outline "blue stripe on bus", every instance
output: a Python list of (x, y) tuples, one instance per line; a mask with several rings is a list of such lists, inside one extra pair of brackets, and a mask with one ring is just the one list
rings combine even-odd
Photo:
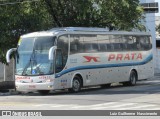
[(79, 66), (67, 69), (64, 70), (59, 73), (56, 73), (55, 77), (57, 78), (60, 77), (65, 74), (73, 71), (79, 70), (90, 69), (105, 68), (118, 67), (131, 66), (142, 65), (147, 63), (152, 60), (153, 56), (151, 53), (147, 58), (140, 62), (135, 62), (127, 63), (113, 64), (105, 64), (97, 65), (93, 65)]

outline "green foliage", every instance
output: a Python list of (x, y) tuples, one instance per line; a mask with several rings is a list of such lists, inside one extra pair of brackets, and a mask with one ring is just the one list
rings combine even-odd
[(60, 0), (54, 1), (48, 0), (44, 0), (45, 4), (46, 2), (46, 7), (52, 16), (54, 23), (56, 23), (58, 27), (64, 26), (62, 27), (73, 26), (93, 27), (108, 27), (123, 30), (132, 30), (133, 28), (137, 28), (143, 31), (143, 27), (139, 24), (141, 17), (142, 19), (142, 14), (143, 10), (141, 6), (139, 6), (139, 0)]
[[(42, 2), (29, 2), (17, 3), (15, 3), (20, 1), (21, 0), (16, 0), (13, 2), (13, 0), (7, 0), (5, 1), (1, 1), (0, 4), (1, 4), (0, 7), (0, 21), (1, 19), (0, 26), (1, 26), (0, 31), (0, 61), (4, 63), (5, 63), (5, 57), (4, 59), (7, 50), (13, 47), (16, 47), (18, 39), (19, 39), (20, 35), (31, 32), (48, 29), (49, 28), (53, 25), (51, 21), (50, 16), (46, 10), (47, 9), (44, 9)], [(4, 4), (5, 3), (14, 3), (16, 4)]]
[[(4, 0), (0, 2), (0, 21), (1, 19), (0, 26), (1, 26), (0, 33), (0, 61), (5, 63), (5, 55), (7, 50), (13, 47), (16, 47), (18, 39), (19, 39), (20, 35), (31, 32), (45, 30), (54, 27), (71, 27), (69, 26), (76, 27), (109, 27), (110, 29), (127, 30), (138, 29), (142, 30), (145, 28), (140, 24), (139, 24), (142, 17), (143, 10), (139, 5), (139, 0), (29, 0), (13, 0)], [(16, 3), (14, 4), (5, 4), (7, 3)]]
[(160, 24), (156, 27), (156, 31), (160, 34)]

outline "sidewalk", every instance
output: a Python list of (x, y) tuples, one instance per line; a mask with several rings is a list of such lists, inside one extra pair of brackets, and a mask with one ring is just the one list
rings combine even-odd
[(2, 96), (15, 95), (19, 93), (14, 90), (16, 89), (11, 89), (7, 90), (1, 90), (0, 92), (0, 96)]

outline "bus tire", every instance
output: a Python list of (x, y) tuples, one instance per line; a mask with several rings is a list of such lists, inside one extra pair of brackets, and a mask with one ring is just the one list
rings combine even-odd
[(79, 92), (81, 90), (82, 84), (81, 78), (79, 76), (75, 76), (73, 79), (72, 84), (72, 88), (68, 90), (71, 92)]
[(136, 85), (136, 81), (138, 80), (137, 75), (137, 73), (133, 70), (132, 70), (129, 77), (129, 81), (125, 82), (123, 82), (123, 85), (126, 86), (132, 86)]
[(49, 94), (50, 90), (39, 90), (38, 92), (42, 95), (46, 95)]
[(133, 69), (130, 74), (129, 81), (129, 85), (132, 86), (136, 85), (137, 78), (137, 74)]

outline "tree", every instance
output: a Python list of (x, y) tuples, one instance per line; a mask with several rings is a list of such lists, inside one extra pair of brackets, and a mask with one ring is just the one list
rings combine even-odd
[(156, 31), (160, 34), (160, 24), (156, 27)]
[(59, 27), (75, 26), (92, 27), (109, 27), (111, 30), (113, 26), (115, 29), (128, 30), (135, 28), (142, 30), (144, 29), (140, 23), (140, 21), (142, 17), (143, 10), (141, 6), (139, 4), (139, 0), (119, 0), (121, 1), (113, 0), (60, 0), (54, 1), (48, 0), (44, 0), (45, 4), (46, 2), (46, 7), (51, 15), (52, 15), (53, 22)]
[(0, 31), (0, 61), (3, 63), (5, 63), (5, 55), (7, 50), (13, 47), (16, 47), (20, 35), (27, 33), (36, 31), (43, 30), (50, 28), (53, 26), (53, 23), (51, 22), (51, 18), (45, 8), (44, 10), (44, 6), (43, 2), (32, 1), (30, 2), (25, 2), (25, 0), (16, 0), (13, 3), (13, 0), (7, 0), (5, 1), (1, 1), (0, 10), (0, 17), (1, 21), (0, 26), (1, 26)]
[(31, 32), (45, 30), (54, 27), (71, 27), (69, 26), (76, 27), (107, 27), (111, 29), (126, 30), (138, 29), (143, 30), (144, 28), (140, 23), (142, 16), (143, 11), (141, 6), (139, 6), (139, 0), (29, 0), (13, 0), (4, 0), (0, 2), (0, 21), (1, 19), (0, 26), (1, 26), (0, 33), (0, 61), (5, 63), (5, 57), (6, 51), (12, 47), (16, 47), (20, 35)]

